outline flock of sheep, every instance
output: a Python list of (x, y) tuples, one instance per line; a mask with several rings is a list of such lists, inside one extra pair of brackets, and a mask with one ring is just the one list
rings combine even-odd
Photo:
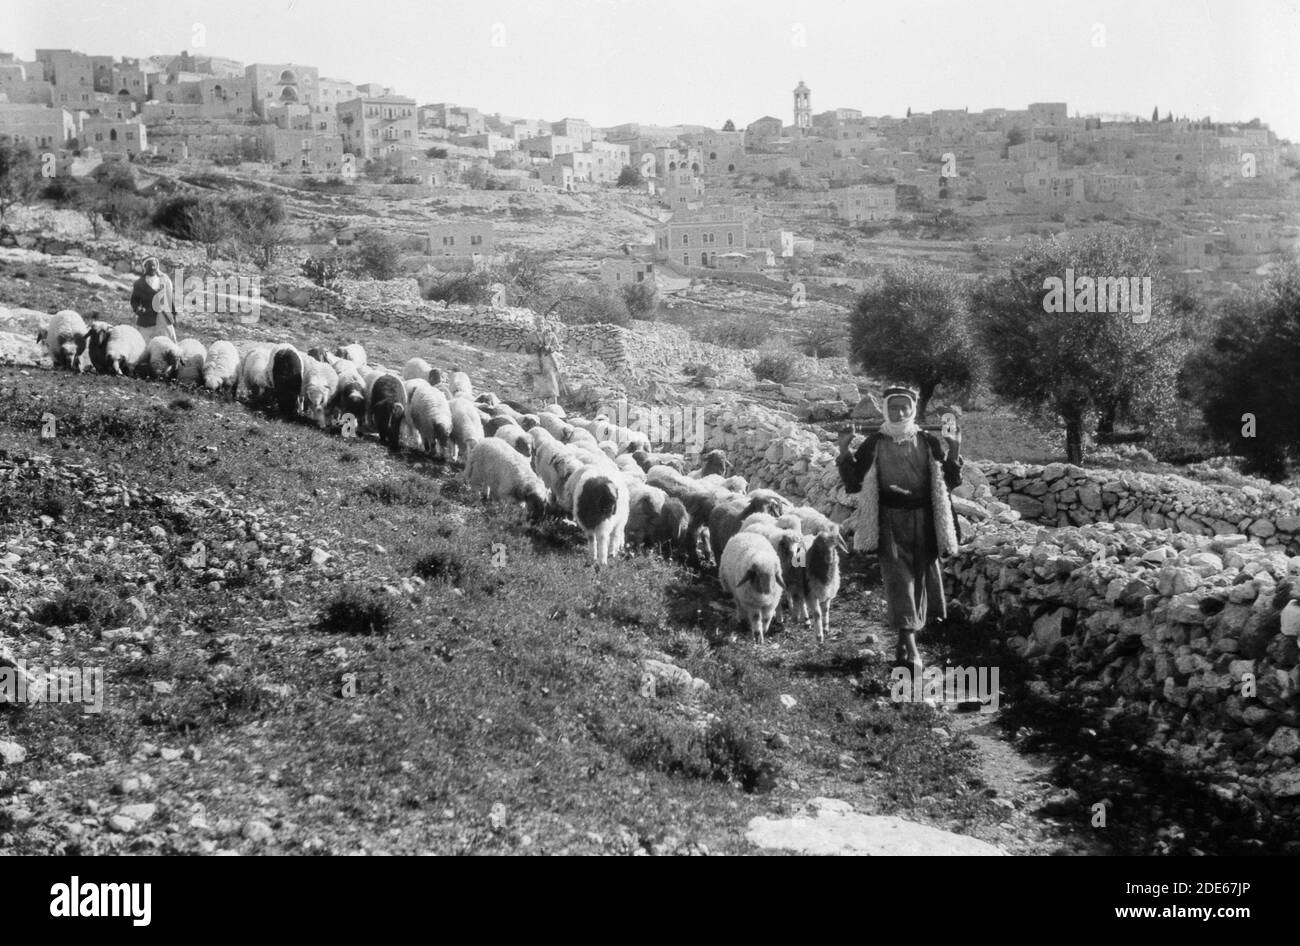
[(361, 345), (303, 351), (290, 344), (257, 344), (241, 355), (229, 340), (206, 346), (194, 339), (144, 338), (134, 326), (94, 321), (88, 326), (72, 309), (56, 313), (38, 335), (57, 368), (124, 375), (194, 384), (233, 398), (241, 392), (250, 406), (276, 407), (283, 417), (309, 416), (322, 428), (341, 427), (349, 434), (370, 431), (393, 450), (401, 449), (402, 435), (432, 457), (464, 463), (465, 481), (487, 499), (522, 504), (535, 519), (549, 513), (567, 516), (583, 530), (593, 562), (604, 565), (630, 541), (717, 571), (723, 589), (734, 599), (738, 619), (761, 641), (782, 603), (785, 621), (811, 622), (821, 642), (829, 625), (829, 605), (840, 589), (839, 553), (848, 549), (836, 525), (813, 508), (795, 505), (772, 489), (749, 489), (744, 477), (729, 476), (723, 451), (705, 453), (700, 467), (688, 473), (682, 455), (654, 452), (644, 433), (609, 422), (602, 414), (590, 420), (567, 416), (562, 407), (552, 404), (536, 412), (487, 392), (476, 394), (466, 373), (454, 370), (447, 380), (421, 357), (410, 358), (399, 373), (369, 363)]

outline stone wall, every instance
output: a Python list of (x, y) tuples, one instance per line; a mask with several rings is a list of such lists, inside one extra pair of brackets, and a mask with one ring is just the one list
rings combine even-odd
[(1175, 475), (1119, 471), (1092, 471), (1060, 463), (1041, 466), (983, 464), (992, 494), (1019, 512), (1025, 519), (1060, 526), (1116, 521), (1156, 528), (1175, 528), (1180, 532), (1205, 536), (1244, 533), (1268, 546), (1281, 546), (1292, 554), (1300, 553), (1300, 500), (1292, 490), (1279, 485), (1262, 487), (1199, 482)]
[(1154, 743), (1186, 764), (1213, 771), (1216, 766), (1230, 766), (1245, 788), (1288, 797), (1300, 796), (1300, 669), (1297, 665), (1300, 604), (1291, 604), (1300, 558), (1241, 534), (1192, 535), (1122, 522), (1050, 529), (1023, 523), (985, 527), (946, 566), (954, 595), (968, 605), (972, 622), (991, 622), (1040, 675), (1084, 693), (1108, 720), (1123, 713), (1156, 720)]

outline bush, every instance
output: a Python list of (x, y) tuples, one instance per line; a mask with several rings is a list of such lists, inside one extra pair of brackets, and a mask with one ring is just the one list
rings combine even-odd
[(789, 353), (779, 352), (772, 352), (764, 355), (753, 367), (754, 376), (761, 381), (772, 381), (783, 384), (788, 383), (794, 379), (796, 374), (796, 367), (794, 359)]
[(617, 746), (631, 763), (681, 777), (712, 780), (741, 785), (746, 792), (767, 791), (774, 786), (775, 765), (766, 759), (761, 738), (752, 725), (729, 716), (711, 721), (702, 734), (689, 723), (664, 718), (649, 709), (632, 713), (631, 724), (625, 729), (616, 729), (600, 720), (595, 723), (604, 729), (603, 738)]
[(372, 481), (362, 487), (362, 493), (386, 505), (425, 506), (438, 506), (441, 502), (438, 486), (426, 477), (410, 475), (403, 479), (397, 480), (385, 478)]
[(33, 612), (33, 619), (41, 624), (60, 626), (83, 624), (96, 628), (112, 628), (128, 624), (135, 613), (132, 607), (106, 590), (101, 583), (87, 579), (78, 579), (67, 588), (56, 594), (53, 599), (44, 602)]
[(1221, 314), (1213, 336), (1190, 359), (1185, 373), (1198, 381), (1192, 392), (1202, 407), (1205, 424), (1211, 434), (1237, 454), (1247, 457), (1247, 471), (1277, 480), (1285, 477), (1289, 465), (1300, 459), (1300, 399), (1295, 392), (1293, 365), (1300, 349), (1300, 266), (1293, 262), (1279, 269), (1263, 288), (1231, 300)]
[(799, 343), (800, 350), (808, 356), (818, 358), (843, 356), (846, 352), (846, 337), (843, 329), (837, 325), (817, 324), (809, 328), (801, 335)]
[(317, 285), (331, 290), (339, 280), (348, 274), (348, 267), (344, 258), (338, 255), (333, 256), (309, 258), (302, 263), (301, 270), (302, 274)]
[(443, 276), (429, 285), (422, 294), (425, 299), (450, 304), (484, 305), (490, 301), (491, 274), (482, 271)]
[(399, 260), (401, 253), (401, 244), (399, 238), (385, 232), (376, 230), (366, 230), (359, 235), (353, 253), (356, 267), (358, 271), (376, 280), (385, 280), (394, 278), (400, 273)]
[(769, 339), (770, 333), (766, 325), (750, 321), (733, 320), (709, 323), (691, 327), (691, 333), (700, 340), (712, 344), (740, 350), (753, 350), (758, 348)]
[(631, 317), (637, 319), (652, 320), (657, 313), (659, 302), (655, 285), (651, 280), (622, 286), (622, 295), (624, 303)]
[(377, 592), (353, 587), (346, 587), (336, 593), (322, 610), (315, 628), (326, 633), (338, 633), (356, 635), (384, 635), (392, 625), (392, 608), (387, 599)]
[(606, 285), (583, 284), (570, 289), (561, 304), (560, 311), (562, 321), (569, 325), (590, 324), (612, 324), (626, 327), (630, 324), (631, 314), (623, 298)]
[(629, 165), (623, 168), (620, 172), (617, 182), (617, 187), (636, 187), (641, 186), (645, 183), (645, 179), (641, 174), (638, 169)]

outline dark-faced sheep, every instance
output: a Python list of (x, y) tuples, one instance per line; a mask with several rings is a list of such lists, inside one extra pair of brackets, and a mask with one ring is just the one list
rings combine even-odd
[(304, 354), (291, 345), (278, 345), (274, 350), (271, 359), (271, 375), (272, 387), (279, 412), (283, 415), (295, 417), (302, 411), (302, 399), (306, 366)]
[(97, 320), (91, 322), (87, 333), (82, 338), (77, 350), (76, 363), (81, 367), (83, 351), (87, 353), (91, 367), (100, 374), (112, 373), (113, 367), (108, 352), (108, 344), (113, 326), (108, 322)]
[(762, 643), (784, 591), (780, 560), (772, 545), (762, 536), (752, 533), (739, 533), (731, 537), (722, 553), (719, 566), (719, 578), (724, 591), (733, 597), (736, 607), (737, 618)]
[(379, 439), (395, 452), (400, 449), (400, 435), (407, 409), (406, 393), (401, 379), (391, 374), (385, 374), (376, 378), (371, 385), (368, 400), (367, 423), (370, 428), (378, 433)]
[(708, 525), (710, 544), (715, 560), (719, 559), (729, 540), (741, 530), (742, 524), (746, 518), (754, 513), (763, 512), (775, 517), (781, 515), (783, 500), (775, 500), (767, 496), (741, 496), (731, 495), (726, 499), (715, 505), (709, 516)]

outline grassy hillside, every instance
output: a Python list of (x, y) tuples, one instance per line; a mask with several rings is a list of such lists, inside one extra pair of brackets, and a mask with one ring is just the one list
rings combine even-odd
[[(735, 625), (714, 581), (644, 553), (597, 571), (584, 560), (574, 527), (556, 521), (528, 527), (514, 511), (483, 509), (442, 466), (248, 412), (244, 407), (141, 382), (9, 368), (0, 377), (0, 499), (5, 547), (18, 558), (6, 566), (8, 644), (30, 664), (103, 666), (109, 695), (100, 716), (69, 706), (38, 705), (0, 710), (0, 738), (27, 748), (21, 769), (0, 769), (0, 844), (16, 852), (276, 850), (290, 852), (741, 852), (745, 823), (756, 814), (791, 811), (816, 794), (845, 798), (866, 811), (895, 812), (1018, 846), (1004, 812), (982, 790), (970, 744), (945, 732), (934, 710), (886, 705), (879, 599), (859, 574), (837, 603), (824, 647), (806, 630), (773, 634), (766, 646), (728, 638)], [(702, 696), (662, 683), (643, 696), (646, 657), (670, 662), (710, 685)], [(41, 415), (57, 416), (57, 440), (40, 440)]]

